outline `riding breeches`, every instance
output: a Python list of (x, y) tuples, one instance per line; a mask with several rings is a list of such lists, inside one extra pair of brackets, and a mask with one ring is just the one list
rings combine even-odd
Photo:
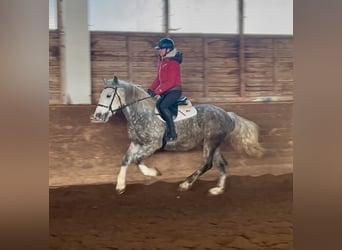
[(178, 99), (180, 98), (182, 93), (181, 90), (172, 90), (160, 95), (160, 99), (158, 100), (156, 104), (162, 118), (164, 119), (168, 126), (170, 132), (173, 133), (175, 132), (173, 120), (173, 111), (174, 111), (177, 104)]

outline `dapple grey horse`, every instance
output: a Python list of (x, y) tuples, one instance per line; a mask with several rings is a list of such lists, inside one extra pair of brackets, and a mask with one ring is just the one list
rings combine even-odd
[(127, 121), (128, 131), (128, 136), (131, 142), (127, 151), (122, 160), (120, 171), (117, 178), (116, 190), (120, 194), (124, 192), (126, 187), (126, 174), (129, 163), (134, 162), (143, 174), (149, 176), (156, 176), (160, 174), (156, 168), (149, 167), (144, 164), (143, 159), (151, 155), (157, 150), (162, 148), (168, 151), (186, 151), (192, 149), (201, 144), (203, 145), (203, 155), (199, 168), (184, 180), (179, 186), (179, 190), (188, 190), (199, 177), (212, 167), (213, 163), (220, 169), (220, 176), (217, 185), (209, 190), (209, 195), (217, 195), (224, 192), (227, 174), (226, 173), (228, 164), (221, 152), (219, 147), (226, 139), (230, 139), (231, 144), (236, 151), (248, 153), (247, 155), (255, 157), (260, 157), (264, 154), (264, 149), (259, 143), (258, 138), (259, 134), (258, 127), (255, 123), (239, 116), (232, 112), (226, 112), (221, 108), (216, 106), (204, 104), (194, 106), (197, 112), (197, 114), (189, 118), (178, 121), (174, 121), (178, 137), (175, 141), (166, 142), (164, 135), (166, 128), (165, 122), (161, 120), (155, 112), (156, 98), (151, 98), (141, 86), (120, 80), (116, 77), (110, 80), (106, 80), (94, 113), (91, 118), (92, 122), (108, 122), (109, 118), (115, 114), (118, 110), (122, 111)]

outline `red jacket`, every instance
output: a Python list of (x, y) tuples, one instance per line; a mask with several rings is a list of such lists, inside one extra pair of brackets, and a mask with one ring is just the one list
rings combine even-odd
[(149, 88), (150, 89), (154, 91), (157, 95), (163, 94), (164, 93), (170, 89), (178, 85), (180, 86), (181, 85), (181, 81), (180, 62), (171, 57), (163, 57), (165, 58), (161, 58), (158, 62), (158, 70), (157, 75), (155, 79)]

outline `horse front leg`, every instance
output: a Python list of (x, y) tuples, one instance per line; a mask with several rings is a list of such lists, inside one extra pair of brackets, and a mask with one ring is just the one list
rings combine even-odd
[(125, 190), (126, 186), (126, 175), (128, 167), (131, 162), (133, 158), (132, 156), (133, 156), (130, 150), (130, 148), (125, 155), (122, 161), (119, 174), (118, 173), (117, 179), (116, 190), (118, 194), (122, 194)]
[(137, 146), (133, 143), (131, 142), (127, 151), (122, 160), (119, 175), (118, 173), (117, 179), (116, 190), (118, 194), (122, 194), (125, 190), (126, 186), (126, 175), (129, 164), (133, 161)]
[(142, 174), (146, 176), (157, 176), (161, 175), (161, 173), (157, 168), (149, 167), (143, 163), (143, 158), (147, 157), (151, 155), (159, 148), (159, 147), (155, 145), (143, 145), (138, 148), (137, 148), (135, 156), (133, 160)]
[(119, 174), (118, 173), (116, 189), (119, 194), (121, 194), (125, 191), (126, 185), (126, 175), (129, 164), (133, 161), (138, 167), (141, 172), (145, 175), (150, 176), (156, 176), (161, 175), (159, 171), (155, 168), (151, 168), (145, 165), (143, 161), (143, 157), (149, 156), (159, 148), (151, 146), (136, 144), (132, 142), (130, 145), (128, 150), (123, 158)]
[(138, 168), (143, 175), (148, 176), (160, 176), (161, 174), (161, 172), (156, 168), (149, 167), (144, 164), (142, 160), (138, 160), (136, 164), (137, 164)]

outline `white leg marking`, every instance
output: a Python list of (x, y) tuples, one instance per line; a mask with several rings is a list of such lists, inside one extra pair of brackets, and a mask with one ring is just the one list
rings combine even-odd
[(209, 195), (213, 195), (213, 196), (221, 194), (224, 192), (224, 188), (220, 187), (213, 187), (215, 188), (211, 188), (209, 191)]
[(218, 183), (216, 187), (210, 189), (209, 191), (209, 195), (218, 195), (223, 193), (225, 188), (225, 184), (226, 176), (225, 174), (222, 174), (219, 179)]
[(185, 191), (190, 189), (193, 184), (197, 179), (199, 176), (201, 172), (199, 169), (198, 169), (183, 182), (179, 185), (179, 190), (181, 191)]
[(188, 189), (192, 186), (191, 185), (188, 181), (186, 181), (182, 182), (179, 186), (179, 190), (181, 191), (185, 191), (190, 190)]
[(116, 189), (119, 194), (122, 194), (125, 190), (126, 184), (125, 182), (126, 178), (127, 166), (121, 166), (119, 174), (117, 178), (117, 182)]
[(159, 171), (158, 170), (154, 168), (150, 168), (143, 164), (139, 164), (138, 167), (142, 174), (146, 175), (147, 176), (156, 176), (160, 175)]

